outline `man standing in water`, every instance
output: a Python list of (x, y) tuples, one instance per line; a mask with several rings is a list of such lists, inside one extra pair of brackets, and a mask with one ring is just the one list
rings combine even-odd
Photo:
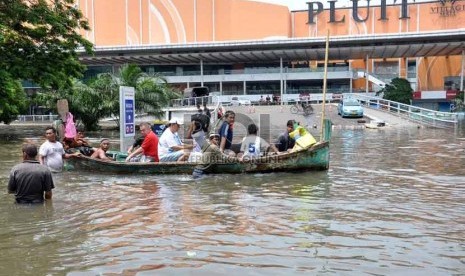
[(43, 203), (45, 199), (52, 199), (52, 189), (55, 188), (50, 170), (45, 166), (36, 161), (37, 151), (37, 147), (32, 144), (24, 144), (22, 148), (23, 162), (13, 167), (10, 173), (8, 185), (8, 193), (15, 193), (16, 203)]
[(47, 141), (42, 144), (39, 149), (39, 160), (40, 164), (45, 165), (49, 168), (51, 172), (61, 172), (63, 168), (63, 158), (69, 158), (72, 156), (78, 156), (81, 154), (78, 152), (71, 154), (65, 153), (64, 149), (62, 144), (56, 140), (57, 136), (56, 135), (56, 131), (52, 126), (45, 128), (45, 136)]

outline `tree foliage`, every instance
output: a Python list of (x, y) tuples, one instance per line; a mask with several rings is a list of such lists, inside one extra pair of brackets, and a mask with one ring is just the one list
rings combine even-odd
[(170, 100), (176, 98), (180, 97), (167, 83), (163, 78), (156, 76), (148, 76), (136, 65), (123, 65), (117, 74), (107, 73), (99, 74), (96, 78), (84, 83), (80, 81), (74, 81), (72, 89), (59, 90), (58, 93), (49, 93), (41, 94), (42, 102), (48, 106), (53, 107), (58, 99), (63, 98), (67, 99), (70, 107), (70, 111), (74, 114), (76, 118), (80, 119), (88, 130), (93, 130), (98, 129), (98, 123), (100, 119), (107, 117), (115, 117), (119, 126), (119, 86), (130, 86), (135, 87), (135, 102), (136, 112), (157, 116), (163, 115), (162, 108), (168, 105)]
[(410, 85), (410, 84), (407, 79), (401, 78), (395, 78), (391, 80), (391, 83), (386, 85), (383, 89), (379, 91), (379, 93), (383, 93), (383, 98), (389, 100), (398, 102), (406, 104), (411, 104), (411, 100), (413, 99), (413, 90)]
[(8, 124), (18, 115), (25, 111), (27, 107), (27, 102), (26, 95), (19, 81), (12, 79), (11, 75), (8, 74), (8, 72), (0, 70), (0, 121)]
[(463, 91), (459, 91), (456, 96), (453, 100), (454, 106), (454, 110), (452, 111), (459, 112), (463, 112), (465, 109), (465, 103), (464, 98), (465, 100), (465, 94)]
[(89, 30), (89, 26), (81, 11), (75, 5), (73, 0), (1, 0), (0, 5), (0, 69), (8, 72), (12, 79), (30, 80), (44, 88), (53, 89), (59, 89), (72, 86), (72, 78), (80, 78), (85, 68), (78, 60), (77, 51), (80, 46), (90, 54), (92, 50), (92, 43), (82, 37), (79, 33), (79, 29)]

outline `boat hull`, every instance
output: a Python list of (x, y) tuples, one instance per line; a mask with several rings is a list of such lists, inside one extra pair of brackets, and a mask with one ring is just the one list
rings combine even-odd
[[(289, 153), (265, 156), (260, 158), (245, 162), (237, 160), (211, 164), (204, 170), (208, 173), (223, 174), (258, 173), (285, 171), (327, 170), (329, 166), (329, 142), (321, 142), (305, 150)], [(67, 165), (69, 169), (74, 170), (111, 173), (122, 174), (129, 174), (133, 173), (142, 174), (192, 174), (193, 170), (199, 164), (191, 163), (178, 163), (174, 162), (158, 163), (152, 163), (105, 161), (98, 159), (92, 159), (88, 157), (83, 156), (71, 158), (67, 160)]]

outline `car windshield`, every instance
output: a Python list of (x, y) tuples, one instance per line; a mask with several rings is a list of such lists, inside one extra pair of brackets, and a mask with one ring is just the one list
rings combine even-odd
[(345, 103), (344, 101), (344, 106), (360, 106), (359, 102), (357, 101), (346, 101)]

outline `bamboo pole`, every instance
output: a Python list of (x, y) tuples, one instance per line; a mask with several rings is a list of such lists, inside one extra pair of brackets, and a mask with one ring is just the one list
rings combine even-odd
[(327, 80), (327, 69), (328, 65), (329, 45), (329, 40), (330, 32), (328, 28), (327, 33), (326, 39), (325, 54), (324, 72), (323, 85), (323, 99), (322, 103), (321, 122), (321, 130), (320, 141), (322, 141), (324, 136), (325, 128), (324, 120), (325, 118), (325, 106), (326, 100)]

